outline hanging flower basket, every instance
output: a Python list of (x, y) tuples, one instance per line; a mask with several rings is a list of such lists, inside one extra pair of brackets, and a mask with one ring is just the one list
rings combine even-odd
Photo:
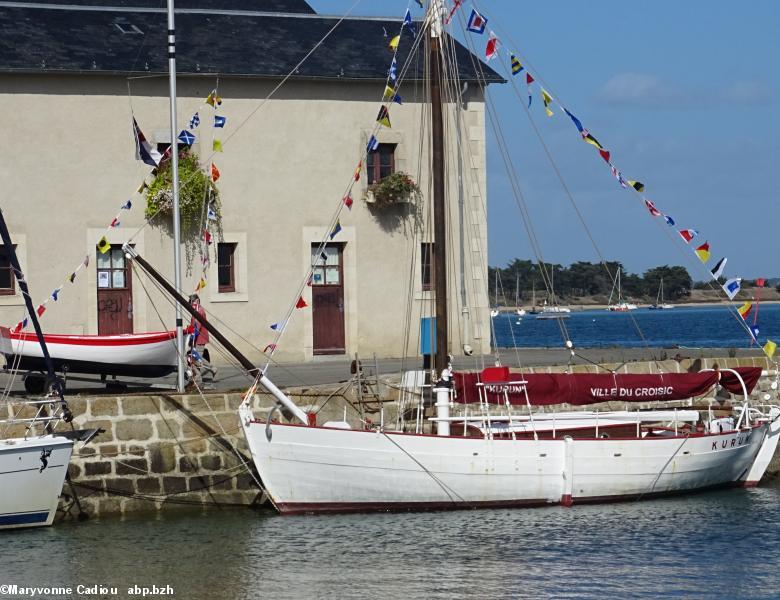
[[(205, 229), (215, 229), (221, 238), (222, 227), (221, 204), (218, 189), (207, 173), (200, 166), (198, 156), (189, 149), (184, 149), (179, 152), (179, 193), (180, 237), (185, 246), (188, 273), (190, 270), (194, 256), (200, 251)], [(146, 202), (145, 216), (150, 223), (172, 233), (172, 204), (173, 206), (171, 160), (167, 159), (160, 163), (154, 179), (146, 191)]]
[(402, 172), (396, 172), (375, 183), (368, 186), (368, 193), (367, 202), (373, 197), (373, 204), (378, 207), (392, 206), (401, 203), (414, 203), (421, 198), (421, 192), (419, 187), (410, 176)]

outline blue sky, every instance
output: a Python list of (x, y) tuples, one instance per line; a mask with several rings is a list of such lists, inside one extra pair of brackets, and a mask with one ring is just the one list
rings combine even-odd
[[(612, 0), (521, 3), (507, 0), (481, 0), (478, 4), (507, 51), (514, 50), (531, 65), (531, 73), (571, 111), (611, 153), (612, 161), (627, 178), (645, 182), (645, 196), (677, 221), (678, 228), (698, 229), (700, 242), (709, 241), (712, 252), (709, 268), (722, 256), (728, 257), (726, 276), (778, 277), (777, 245), (780, 217), (774, 176), (780, 164), (780, 120), (778, 116), (780, 39), (773, 30), (780, 19), (780, 1), (758, 0), (745, 4), (712, 0), (638, 2)], [(492, 85), (490, 92), (519, 177), (546, 261), (567, 264), (577, 260), (620, 260), (631, 273), (664, 264), (684, 265), (695, 279), (706, 279), (706, 270), (663, 221), (651, 218), (637, 195), (621, 189), (594, 148), (581, 142), (571, 121), (556, 108), (554, 118), (545, 117), (537, 87), (531, 114), (599, 248), (595, 250), (553, 171), (511, 85)], [(502, 266), (515, 257), (533, 259), (492, 130), (488, 129), (489, 263)], [(402, 16), (409, 2), (392, 0), (362, 0), (354, 14)], [(319, 13), (342, 14), (355, 0), (308, 0)], [(487, 37), (470, 34), (481, 54)], [(472, 4), (466, 0), (461, 11), (470, 12)], [(422, 14), (412, 1), (414, 17)], [(525, 81), (518, 82), (522, 94)]]

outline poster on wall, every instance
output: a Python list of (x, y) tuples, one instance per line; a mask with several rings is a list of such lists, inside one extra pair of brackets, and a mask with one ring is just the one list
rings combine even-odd
[(98, 288), (110, 288), (110, 273), (107, 271), (99, 271), (98, 274)]

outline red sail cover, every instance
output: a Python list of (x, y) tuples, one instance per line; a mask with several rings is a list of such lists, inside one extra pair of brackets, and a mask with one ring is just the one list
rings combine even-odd
[[(565, 403), (573, 405), (585, 405), (608, 401), (637, 402), (679, 400), (701, 395), (718, 383), (731, 392), (742, 396), (743, 391), (739, 378), (730, 372), (709, 371), (693, 373), (653, 374), (532, 374), (510, 373), (508, 367), (488, 368), (481, 373), (455, 373), (454, 380), (458, 403), (479, 403), (478, 382), (482, 382), (490, 403), (504, 403), (504, 391), (508, 392), (509, 402), (514, 405), (526, 405), (526, 395), (530, 404), (539, 406)], [(735, 369), (744, 382), (748, 392), (752, 392), (763, 370), (758, 367), (741, 367)]]

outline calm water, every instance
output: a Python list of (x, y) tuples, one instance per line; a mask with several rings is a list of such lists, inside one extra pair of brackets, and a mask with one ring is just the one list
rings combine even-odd
[(777, 521), (780, 485), (748, 490), (731, 490), (670, 499), (585, 507), (312, 517), (280, 517), (268, 512), (233, 511), (61, 524), (53, 528), (3, 534), (1, 582), (28, 586), (98, 584), (118, 586), (123, 593), (128, 586), (172, 585), (178, 598), (217, 598), (227, 600), (249, 598), (618, 598), (767, 598), (780, 596), (780, 526)]
[[(634, 346), (671, 347), (675, 346), (737, 348), (749, 347), (750, 339), (746, 331), (740, 326), (734, 311), (728, 311), (725, 306), (711, 307), (677, 307), (671, 310), (658, 310), (640, 309), (625, 313), (610, 312), (605, 310), (591, 310), (572, 312), (570, 318), (564, 321), (572, 341), (582, 347)], [(499, 347), (561, 347), (562, 337), (558, 323), (554, 320), (537, 320), (534, 315), (527, 315), (520, 320), (516, 315), (502, 313), (493, 320), (495, 335)], [(780, 342), (780, 305), (760, 305), (758, 323), (760, 330), (759, 339), (763, 345), (767, 337)], [(646, 341), (642, 340), (637, 331), (638, 326)], [(754, 315), (749, 315), (748, 323), (752, 324)]]

